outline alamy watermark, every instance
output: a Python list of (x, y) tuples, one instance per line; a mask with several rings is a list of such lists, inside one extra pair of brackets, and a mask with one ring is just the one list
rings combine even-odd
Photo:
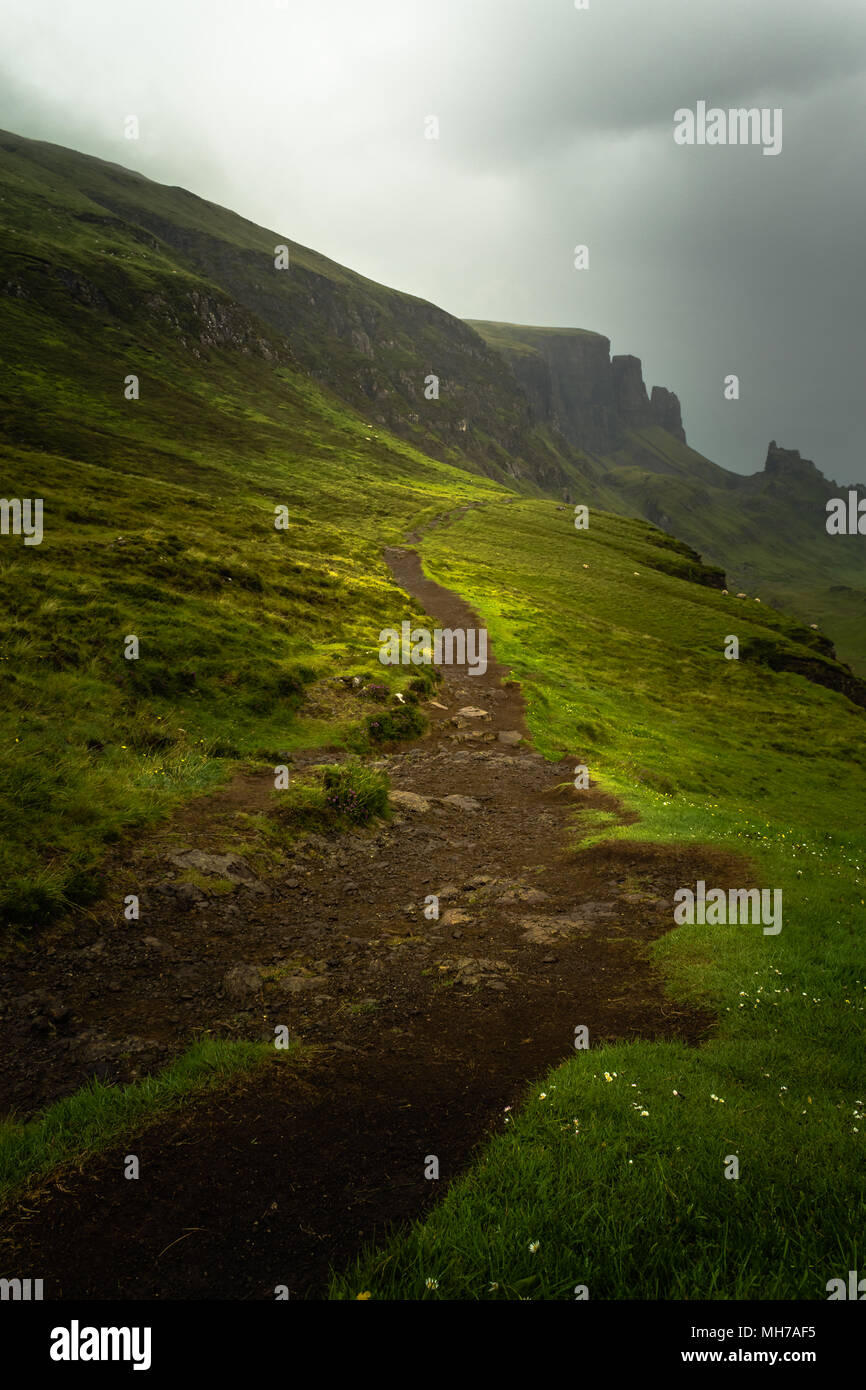
[(866, 497), (861, 498), (855, 489), (849, 489), (847, 498), (832, 498), (826, 502), (827, 517), (826, 522), (826, 530), (829, 535), (866, 535)]
[(866, 1278), (858, 1279), (858, 1271), (849, 1269), (847, 1281), (839, 1277), (829, 1280), (826, 1285), (826, 1290), (828, 1294), (828, 1301), (852, 1300), (859, 1301), (866, 1301)]
[(57, 1326), (51, 1332), (50, 1358), (54, 1361), (123, 1361), (132, 1363), (133, 1371), (148, 1370), (151, 1365), (151, 1350), (152, 1332), (150, 1327), (111, 1327), (81, 1326), (77, 1319), (72, 1319), (69, 1327)]
[(24, 535), (24, 545), (39, 545), (43, 538), (43, 499), (5, 499), (0, 499), (0, 533), (4, 536), (11, 534), (18, 536)]
[(782, 149), (782, 108), (709, 108), (704, 100), (696, 102), (696, 109), (680, 108), (674, 114), (673, 139), (679, 145), (763, 145), (762, 155), (778, 155)]
[(0, 1278), (0, 1301), (41, 1301), (43, 1297), (43, 1279)]
[(782, 889), (730, 889), (712, 888), (708, 890), (704, 881), (698, 881), (694, 889), (681, 887), (674, 894), (674, 919), (677, 925), (690, 924), (712, 925), (763, 924), (764, 935), (778, 935), (782, 928)]
[(483, 675), (487, 668), (487, 629), (435, 629), (432, 633), (426, 628), (412, 629), (409, 620), (402, 622), (400, 632), (392, 628), (381, 630), (379, 636), (379, 662), (384, 665), (396, 664), (409, 665), (467, 665), (469, 675)]

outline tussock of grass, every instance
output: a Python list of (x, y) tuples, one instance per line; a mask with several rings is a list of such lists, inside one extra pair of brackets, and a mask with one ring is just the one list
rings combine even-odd
[(365, 728), (372, 743), (379, 744), (387, 744), (412, 739), (421, 735), (427, 726), (427, 719), (416, 705), (408, 704), (387, 709), (366, 719)]
[(316, 780), (294, 780), (285, 791), (275, 793), (276, 803), (273, 815), (278, 823), (297, 832), (338, 830), (366, 824), (376, 817), (391, 818), (388, 800), (389, 779), (385, 773), (358, 762), (320, 766)]

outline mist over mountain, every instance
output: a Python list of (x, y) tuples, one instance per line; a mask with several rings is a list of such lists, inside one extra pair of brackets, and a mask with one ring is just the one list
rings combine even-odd
[[(52, 6), (50, 25), (39, 21), (47, 0), (7, 0), (0, 87), (0, 126), (98, 155), (242, 212), (380, 283), (398, 286), (465, 318), (590, 328), (610, 338), (616, 353), (640, 356), (650, 379), (674, 388), (684, 403), (690, 444), (735, 472), (754, 472), (773, 436), (799, 448), (833, 476), (866, 478), (862, 441), (866, 425), (858, 350), (866, 308), (860, 265), (865, 190), (860, 176), (866, 12), (858, 0), (729, 0), (722, 9), (685, 0), (596, 2), (582, 12), (569, 0), (539, 5), (523, 0), (440, 0), (434, 22), (423, 0), (383, 0), (362, 9), (348, 0), (256, 0), (243, 12), (227, 0), (212, 0), (203, 26), (198, 6), (158, 0), (127, 13), (99, 0)], [(675, 144), (674, 111), (698, 104), (783, 109), (782, 153), (765, 159), (760, 150)], [(737, 403), (723, 398), (724, 378), (733, 371), (743, 383)], [(589, 270), (576, 271), (572, 257), (577, 241), (589, 245)], [(137, 112), (141, 138), (128, 139), (123, 122)], [(429, 114), (439, 120), (438, 139), (424, 137)]]

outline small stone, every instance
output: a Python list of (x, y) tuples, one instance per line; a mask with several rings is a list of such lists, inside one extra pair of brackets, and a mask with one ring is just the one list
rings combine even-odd
[(431, 808), (430, 802), (423, 797), (413, 792), (400, 790), (392, 790), (389, 794), (389, 801), (390, 805), (400, 810), (417, 814), (428, 813)]
[(523, 939), (529, 943), (537, 945), (552, 945), (559, 939), (576, 934), (588, 934), (592, 928), (587, 922), (576, 917), (561, 915), (548, 917), (527, 917), (519, 923), (523, 931)]
[(463, 811), (473, 813), (481, 810), (481, 803), (473, 798), (453, 794), (440, 798), (442, 803)]
[(223, 988), (227, 997), (234, 1000), (242, 1000), (261, 991), (263, 982), (261, 973), (256, 966), (249, 964), (239, 964), (227, 971), (223, 983)]
[(233, 883), (257, 883), (255, 876), (243, 859), (233, 854), (224, 855), (207, 853), (197, 849), (193, 849), (171, 856), (171, 862), (181, 869), (193, 870), (203, 874), (224, 878)]
[(537, 904), (549, 899), (549, 895), (543, 891), (536, 888), (516, 887), (503, 894), (501, 900), (503, 904), (511, 904), (519, 902), (533, 904)]
[(458, 896), (459, 890), (454, 884), (449, 884), (439, 889), (435, 895), (441, 900)]
[(187, 911), (200, 904), (206, 900), (206, 894), (194, 884), (186, 882), (167, 884), (163, 890), (178, 908)]
[(444, 927), (455, 927), (467, 924), (471, 921), (469, 914), (460, 909), (450, 909), (441, 916), (441, 925)]
[(275, 982), (278, 991), (290, 994), (296, 994), (315, 986), (321, 988), (326, 982), (326, 976), (307, 976), (300, 974), (296, 974), (283, 977)]

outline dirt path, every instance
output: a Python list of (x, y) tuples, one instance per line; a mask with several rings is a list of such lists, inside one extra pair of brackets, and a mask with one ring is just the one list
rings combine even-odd
[[(519, 689), (492, 660), (483, 676), (447, 666), (426, 740), (382, 759), (400, 796), (394, 821), (355, 835), (309, 839), (268, 879), (257, 879), (243, 861), (212, 858), (237, 814), (266, 802), (272, 777), (252, 773), (174, 821), (138, 859), (151, 884), (142, 932), (94, 923), (95, 939), (72, 950), (58, 934), (46, 947), (55, 954), (10, 963), (0, 1034), (4, 1090), (24, 1111), (81, 1083), (82, 1045), (95, 1049), (103, 1075), (126, 1079), (179, 1051), (195, 1025), (233, 1036), (272, 1037), (275, 1023), (322, 1050), (302, 1069), (271, 1066), (216, 1100), (205, 1098), (91, 1161), (0, 1221), (0, 1273), (44, 1276), (46, 1298), (269, 1298), (280, 1283), (295, 1297), (321, 1294), (330, 1264), (339, 1266), (392, 1222), (417, 1216), (469, 1162), (474, 1146), (501, 1127), (504, 1107), (518, 1101), (526, 1084), (572, 1053), (575, 1025), (587, 1024), (593, 1046), (616, 1038), (704, 1037), (711, 1019), (671, 1004), (648, 961), (646, 945), (671, 927), (673, 890), (696, 879), (695, 851), (625, 842), (575, 852), (582, 809), (599, 807), (623, 815), (612, 797), (572, 789), (573, 757), (554, 767), (531, 749)], [(395, 577), (443, 627), (479, 626), (460, 598), (424, 579), (415, 552), (387, 552)], [(721, 884), (742, 880), (742, 864), (702, 848), (699, 873)], [(238, 963), (264, 973), (245, 988), (229, 998), (223, 977)], [(193, 853), (204, 889), (165, 876)], [(24, 1028), (33, 1050), (25, 1065), (9, 1057), (8, 1041)], [(13, 1001), (31, 971), (41, 996), (16, 1009)], [(231, 893), (208, 893), (208, 874), (235, 877)], [(139, 1181), (123, 1179), (123, 1157), (132, 1151), (141, 1159)], [(440, 1182), (424, 1179), (425, 1158), (439, 1156)], [(439, 920), (423, 915), (428, 894), (439, 897)]]

